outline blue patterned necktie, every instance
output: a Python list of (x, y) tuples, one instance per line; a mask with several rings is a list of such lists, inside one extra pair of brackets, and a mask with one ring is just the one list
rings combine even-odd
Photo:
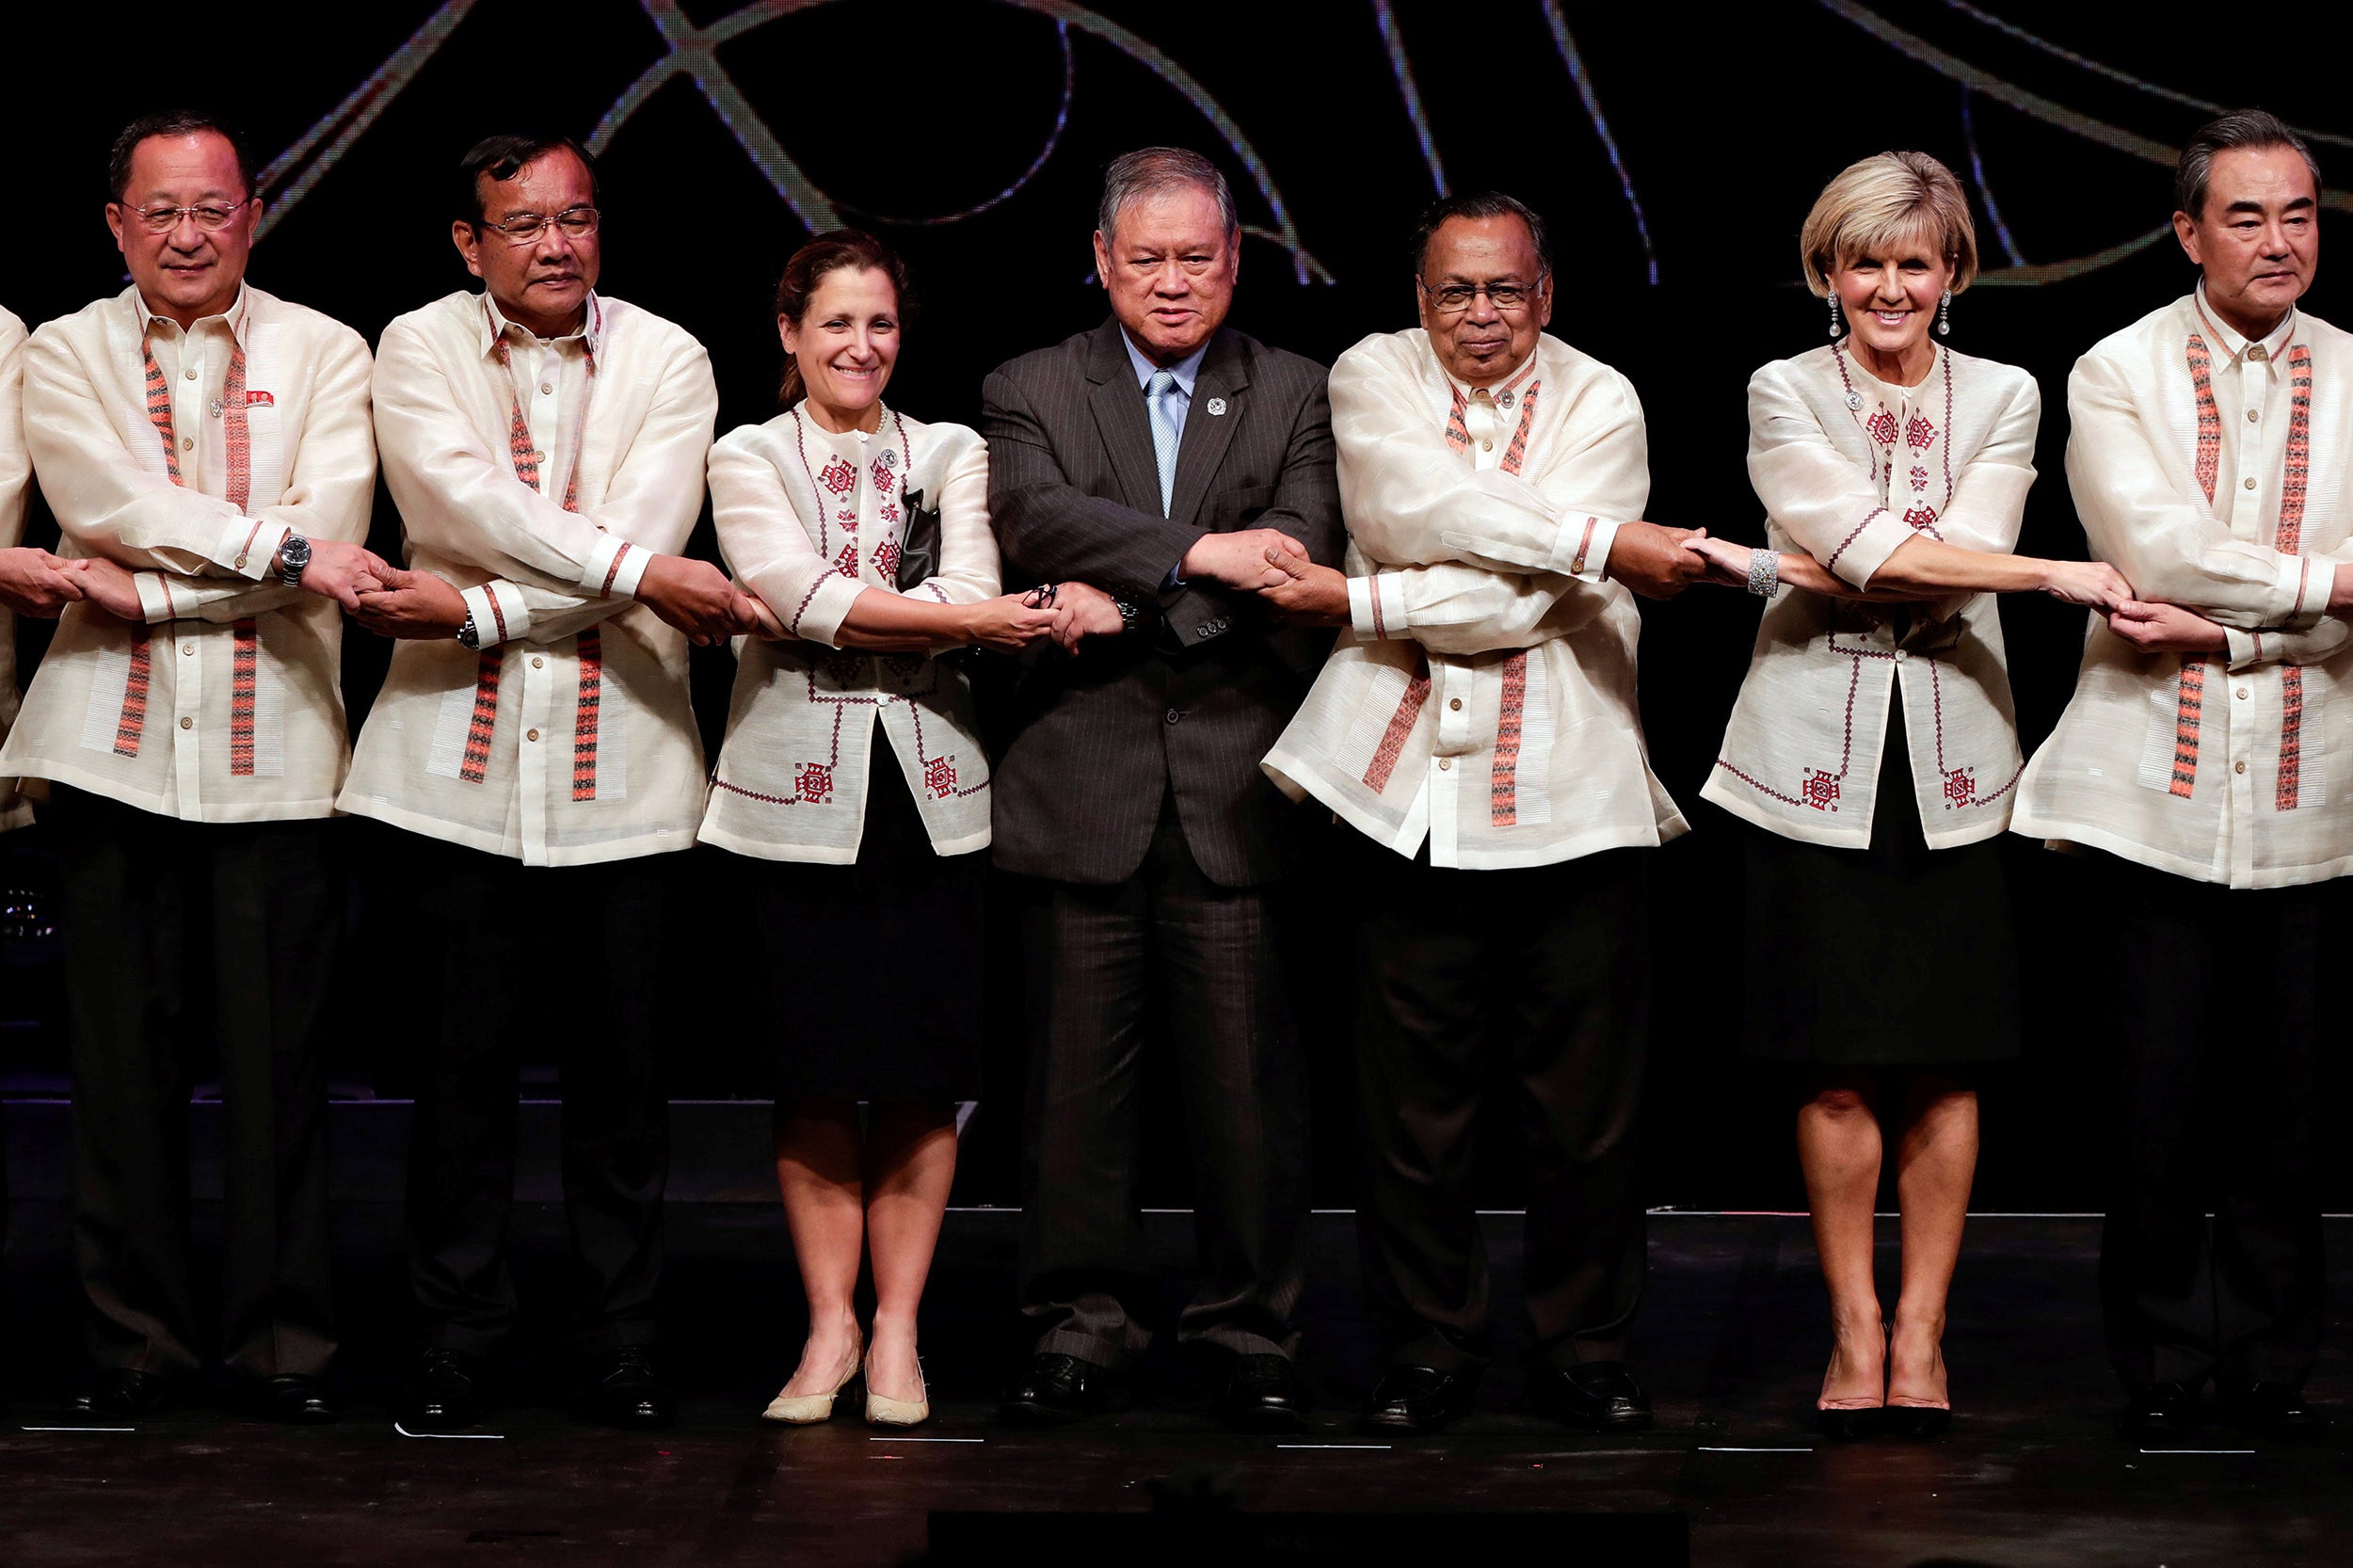
[(1173, 502), (1173, 485), (1180, 436), (1170, 406), (1176, 388), (1176, 376), (1169, 369), (1158, 369), (1150, 378), (1146, 392), (1164, 518), (1170, 514)]

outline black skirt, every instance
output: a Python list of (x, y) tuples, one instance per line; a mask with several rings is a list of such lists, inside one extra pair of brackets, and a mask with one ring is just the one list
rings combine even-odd
[(1751, 831), (1746, 857), (1746, 934), (1749, 949), (1743, 1049), (1752, 1056), (1844, 1065), (1933, 1065), (2006, 1060), (2019, 1054), (2019, 984), (2011, 909), (1996, 838), (1952, 849), (1930, 850), (1923, 836), (1900, 701), (1894, 703), (1874, 809), (1871, 844), (1865, 850), (1818, 846), (1758, 829)]
[(749, 873), (778, 1049), (776, 1087), (779, 1102), (799, 1096), (865, 1099), (968, 1100), (979, 1097), (985, 851), (945, 856), (936, 854), (893, 752), (876, 737), (859, 855), (853, 866), (753, 860)]

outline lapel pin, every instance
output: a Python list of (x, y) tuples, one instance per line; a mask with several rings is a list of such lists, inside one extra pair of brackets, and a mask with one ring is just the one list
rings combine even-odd
[(1225, 398), (1214, 396), (1208, 400), (1206, 407), (1207, 412), (1213, 417), (1222, 417), (1226, 411), (1227, 405)]

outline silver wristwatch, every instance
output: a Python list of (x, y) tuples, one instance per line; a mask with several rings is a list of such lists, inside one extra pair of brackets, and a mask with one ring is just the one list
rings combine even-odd
[(288, 586), (299, 586), (304, 570), (312, 560), (312, 549), (310, 541), (300, 535), (290, 533), (284, 537), (279, 551), (280, 562), (280, 578), (282, 584)]
[(456, 636), (461, 647), (471, 650), (479, 650), (479, 632), (472, 613), (469, 610)]
[(1113, 603), (1121, 618), (1123, 634), (1131, 634), (1140, 630), (1144, 623), (1144, 613), (1140, 606), (1123, 600), (1114, 600)]

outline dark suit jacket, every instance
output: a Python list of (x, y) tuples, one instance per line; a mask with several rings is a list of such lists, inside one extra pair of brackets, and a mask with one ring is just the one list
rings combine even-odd
[(1201, 535), (1266, 525), (1298, 537), (1317, 563), (1337, 566), (1343, 543), (1324, 367), (1221, 328), (1204, 356), (1187, 416), (1167, 518), (1160, 515), (1158, 473), (1144, 398), (1115, 322), (1003, 364), (984, 382), (983, 425), (990, 452), (990, 506), (1009, 584), (1079, 580), (1159, 615), (1142, 632), (1087, 641), (1075, 660), (1050, 648), (1027, 661), (1013, 691), (994, 775), (994, 861), (1015, 872), (1086, 884), (1118, 883), (1138, 871), (1171, 787), (1189, 848), (1205, 873), (1222, 886), (1245, 886), (1279, 878), (1294, 859), (1298, 815), (1258, 767), (1303, 698), (1331, 645), (1331, 633), (1274, 626), (1252, 596), (1195, 583), (1163, 593), (1161, 583)]

